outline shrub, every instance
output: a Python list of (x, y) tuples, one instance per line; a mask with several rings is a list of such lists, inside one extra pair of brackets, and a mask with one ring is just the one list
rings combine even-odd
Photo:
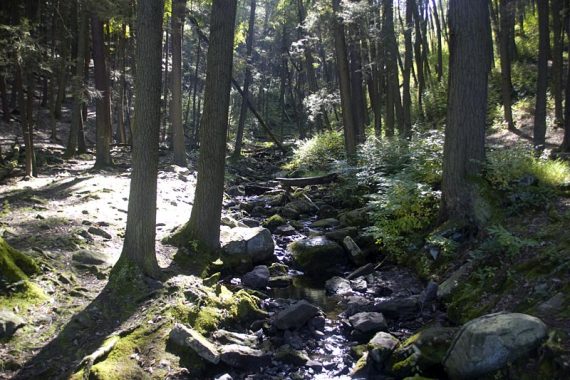
[(334, 131), (328, 131), (318, 134), (311, 138), (300, 142), (298, 146), (294, 151), (293, 158), (284, 168), (288, 170), (300, 170), (308, 172), (318, 172), (329, 171), (333, 166), (336, 161), (345, 159), (344, 137), (342, 132)]

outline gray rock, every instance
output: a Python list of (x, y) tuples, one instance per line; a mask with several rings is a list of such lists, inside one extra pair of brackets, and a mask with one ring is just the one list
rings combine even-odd
[(294, 227), (293, 227), (290, 225), (277, 226), (274, 232), (276, 235), (283, 236), (291, 236), (296, 234), (297, 232)]
[(350, 316), (364, 311), (372, 311), (374, 306), (374, 302), (364, 297), (358, 295), (356, 296), (351, 296), (347, 298), (347, 305), (346, 309), (343, 314), (346, 316)]
[(374, 304), (374, 311), (380, 312), (384, 314), (390, 318), (404, 320), (409, 320), (415, 318), (417, 314), (419, 305), (417, 296), (411, 296), (404, 298), (396, 298), (384, 301), (378, 302)]
[(100, 228), (92, 226), (90, 227), (89, 227), (88, 231), (90, 234), (99, 236), (104, 238), (105, 239), (111, 239), (112, 237), (109, 233)]
[(358, 331), (364, 333), (381, 331), (387, 329), (387, 323), (382, 313), (374, 312), (361, 312), (349, 317), (349, 321), (353, 328)]
[(447, 372), (452, 379), (468, 379), (477, 378), (498, 370), (528, 353), (540, 345), (547, 338), (547, 326), (539, 319), (529, 315), (517, 313), (500, 313), (486, 315), (473, 320), (465, 324), (456, 336), (449, 349), (443, 363)]
[(334, 294), (341, 295), (348, 294), (352, 292), (350, 281), (338, 276), (335, 276), (325, 282), (325, 287), (326, 291), (330, 294)]
[(438, 285), (435, 281), (430, 281), (426, 287), (422, 292), (420, 295), (419, 299), (419, 303), (422, 309), (425, 308), (431, 304), (437, 297)]
[(392, 353), (400, 343), (398, 339), (392, 335), (386, 332), (379, 332), (368, 342), (369, 352), (370, 358), (376, 363), (381, 366), (384, 366), (385, 362), (389, 359)]
[(281, 210), (281, 214), (285, 217), (291, 219), (297, 219), (300, 215), (305, 214), (311, 214), (317, 211), (317, 208), (311, 203), (303, 199), (299, 199), (301, 200), (296, 200), (285, 205)]
[(233, 377), (230, 375), (226, 373), (227, 374), (223, 374), (214, 378), (214, 380), (233, 380)]
[(357, 278), (361, 276), (365, 276), (374, 272), (375, 268), (375, 264), (369, 263), (365, 265), (358, 268), (352, 272), (346, 277), (348, 280), (352, 280)]
[(75, 252), (72, 256), (73, 263), (86, 265), (107, 266), (112, 266), (113, 260), (111, 256), (103, 252), (94, 252), (86, 250), (82, 250)]
[(306, 364), (309, 360), (307, 353), (303, 350), (296, 350), (292, 348), (288, 345), (283, 345), (277, 349), (275, 355), (275, 359), (286, 364), (297, 366), (302, 366)]
[(6, 309), (0, 309), (0, 339), (10, 338), (17, 330), (19, 328), (25, 325), (25, 321), (20, 317), (14, 313)]
[(333, 206), (326, 204), (322, 205), (321, 205), (318, 211), (318, 217), (322, 219), (331, 218), (335, 217), (338, 213), (338, 212)]
[(251, 268), (254, 264), (268, 261), (274, 258), (274, 249), (275, 245), (270, 230), (261, 227), (251, 228), (240, 227), (232, 228), (222, 227), (220, 236), (222, 252), (222, 260), (227, 267)]
[(346, 226), (363, 227), (368, 226), (369, 221), (368, 214), (368, 208), (362, 208), (358, 209), (352, 210), (342, 213), (339, 217), (339, 221)]
[(336, 268), (346, 262), (346, 256), (342, 247), (338, 244), (321, 236), (317, 237), (300, 240), (292, 243), (288, 246), (296, 263), (309, 275), (324, 276), (334, 273)]
[(546, 301), (542, 303), (537, 307), (537, 311), (545, 314), (548, 313), (555, 313), (559, 312), (562, 308), (565, 302), (565, 297), (564, 293), (559, 292), (552, 297)]
[(218, 364), (220, 361), (220, 353), (214, 344), (209, 341), (202, 335), (196, 331), (181, 324), (175, 324), (170, 333), (170, 340), (181, 347), (187, 347), (193, 350), (200, 357), (213, 364)]
[(449, 298), (454, 290), (458, 287), (463, 279), (468, 275), (472, 268), (472, 264), (470, 262), (463, 265), (450, 275), (444, 282), (439, 285), (437, 293), (437, 297), (440, 299), (445, 300)]
[(304, 300), (301, 300), (281, 311), (275, 315), (274, 324), (277, 328), (282, 330), (299, 328), (306, 324), (309, 320), (320, 313), (320, 309), (316, 306)]
[(267, 354), (260, 350), (254, 349), (249, 347), (236, 344), (232, 344), (228, 345), (225, 345), (220, 348), (220, 358), (222, 362), (232, 367), (236, 368), (254, 370), (262, 367), (270, 363), (271, 357)]
[(285, 288), (291, 285), (292, 281), (292, 277), (288, 275), (282, 275), (278, 276), (274, 276), (270, 277), (268, 285), (273, 288)]
[(343, 241), (343, 245), (347, 251), (349, 255), (349, 260), (356, 265), (364, 265), (366, 261), (366, 255), (354, 241), (350, 236), (346, 236)]
[(259, 340), (257, 336), (252, 334), (246, 334), (228, 331), (221, 329), (213, 333), (212, 337), (218, 342), (223, 345), (232, 344), (237, 344), (241, 346), (246, 346), (256, 348)]
[(325, 235), (328, 239), (341, 243), (345, 238), (345, 237), (349, 236), (353, 238), (357, 236), (358, 230), (356, 227), (346, 227), (338, 229), (332, 231), (326, 232)]
[(260, 226), (260, 222), (254, 219), (248, 218), (244, 218), (238, 221), (247, 227), (253, 228), (258, 227)]
[(235, 185), (237, 186), (231, 186), (231, 187), (227, 189), (226, 193), (231, 196), (241, 196), (245, 195), (245, 191), (244, 187), (240, 185)]
[(321, 219), (314, 222), (310, 225), (314, 228), (329, 228), (334, 227), (339, 225), (340, 223), (337, 219), (333, 218), (327, 218), (325, 219)]
[(242, 284), (248, 288), (257, 289), (265, 289), (269, 283), (270, 273), (268, 267), (264, 265), (257, 266), (251, 271), (245, 274), (242, 278)]

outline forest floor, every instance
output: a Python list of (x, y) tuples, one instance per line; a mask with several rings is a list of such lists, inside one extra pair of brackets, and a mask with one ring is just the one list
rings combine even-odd
[[(65, 162), (62, 158), (64, 146), (49, 140), (48, 134), (40, 129), (36, 137), (40, 174), (35, 178), (24, 178), (18, 170), (0, 186), (1, 215), (0, 230), (4, 238), (14, 247), (36, 258), (41, 264), (43, 273), (33, 280), (48, 294), (47, 301), (36, 305), (13, 305), (14, 310), (25, 316), (26, 322), (9, 343), (0, 342), (0, 379), (17, 378), (58, 378), (74, 373), (82, 357), (97, 351), (113, 333), (119, 336), (134, 335), (134, 344), (143, 339), (132, 332), (141, 326), (146, 326), (142, 333), (152, 343), (130, 348), (129, 361), (137, 363), (141, 372), (117, 371), (122, 374), (127, 373), (134, 378), (189, 378), (187, 362), (163, 347), (168, 333), (164, 326), (170, 320), (163, 311), (176, 309), (177, 299), (168, 292), (151, 301), (159, 285), (149, 284), (150, 294), (137, 294), (137, 299), (124, 302), (134, 302), (138, 306), (125, 315), (115, 299), (110, 298), (112, 290), (106, 288), (110, 269), (120, 255), (126, 222), (130, 174), (129, 147), (114, 147), (112, 154), (115, 166), (107, 170), (93, 171), (94, 158), (90, 153)], [(179, 269), (173, 259), (177, 249), (161, 241), (189, 219), (195, 182), (195, 165), (192, 161), (187, 169), (171, 165), (170, 152), (161, 151), (158, 180), (157, 227), (156, 251), (159, 263), (170, 275), (170, 289), (189, 279), (176, 276)], [(565, 291), (570, 280), (565, 269), (553, 275), (539, 274), (534, 280), (522, 279), (502, 294), (486, 311), (515, 310), (536, 294), (545, 299), (560, 291)], [(543, 210), (511, 223), (521, 236), (543, 233), (546, 239), (549, 235), (543, 230), (553, 224), (551, 210)], [(279, 169), (279, 163), (267, 164), (262, 171), (249, 167), (246, 159), (240, 169), (230, 175), (233, 184), (253, 179), (266, 183), (271, 173)], [(415, 277), (388, 266), (384, 274), (402, 282), (391, 285), (401, 287), (400, 292), (417, 295), (423, 286)], [(427, 322), (443, 318), (440, 310), (433, 309), (433, 314), (420, 316), (411, 323), (397, 324), (392, 332), (403, 340)], [(570, 332), (569, 315), (553, 315), (545, 308), (540, 316), (551, 326)], [(489, 137), (490, 143), (509, 145), (516, 140), (515, 135), (501, 130)], [(78, 262), (74, 258), (78, 252), (104, 258), (103, 265)], [(11, 132), (3, 136), (4, 151), (18, 132), (19, 125), (14, 122), (6, 129)], [(567, 215), (570, 211), (570, 199), (562, 197), (556, 204), (556, 214)], [(355, 360), (340, 369), (338, 378), (346, 376)], [(566, 228), (562, 219), (549, 233), (558, 233)], [(235, 205), (244, 199), (233, 201), (228, 196), (225, 206)], [(558, 133), (548, 141), (555, 145), (560, 137)], [(307, 371), (297, 378), (314, 378)], [(311, 298), (310, 294), (298, 295), (294, 297)], [(280, 242), (282, 251), (289, 240)], [(486, 301), (484, 294), (481, 299), (480, 309)], [(342, 339), (337, 345), (347, 344)]]

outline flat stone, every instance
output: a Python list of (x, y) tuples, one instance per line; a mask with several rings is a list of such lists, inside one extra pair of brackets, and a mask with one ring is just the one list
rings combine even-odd
[(232, 344), (237, 344), (241, 346), (247, 346), (252, 348), (256, 348), (259, 340), (257, 336), (252, 334), (248, 334), (233, 332), (221, 329), (213, 333), (212, 337), (218, 342), (223, 345)]
[(325, 287), (326, 291), (330, 294), (334, 294), (341, 295), (348, 294), (352, 292), (350, 281), (345, 279), (341, 277), (335, 276), (325, 282)]
[(337, 229), (332, 231), (326, 232), (325, 235), (328, 239), (341, 243), (347, 236), (353, 237), (353, 238), (357, 236), (358, 230), (356, 227), (345, 227), (343, 228)]
[(283, 345), (277, 349), (275, 355), (275, 359), (284, 363), (296, 366), (302, 366), (306, 364), (309, 360), (307, 353), (303, 350), (296, 350), (292, 348), (288, 345)]
[(439, 285), (437, 292), (437, 297), (440, 299), (445, 300), (449, 298), (454, 290), (459, 286), (462, 281), (469, 273), (471, 271), (472, 265), (471, 263), (466, 263), (459, 268), (448, 277), (444, 282)]
[(271, 356), (260, 350), (254, 349), (253, 348), (236, 344), (228, 344), (230, 345), (225, 345), (220, 348), (220, 358), (222, 362), (232, 367), (236, 368), (254, 370), (270, 364)]
[(364, 265), (366, 262), (366, 255), (354, 241), (350, 236), (346, 236), (343, 240), (343, 245), (346, 250), (349, 254), (349, 260), (356, 265)]
[(193, 350), (200, 357), (213, 364), (218, 364), (221, 358), (220, 353), (214, 344), (209, 341), (201, 334), (195, 330), (187, 327), (181, 324), (175, 324), (170, 333), (170, 339), (176, 344), (183, 347), (187, 347)]
[(309, 320), (320, 313), (320, 309), (316, 306), (304, 300), (301, 300), (281, 311), (275, 315), (274, 324), (277, 328), (282, 330), (299, 328), (306, 324)]
[(111, 256), (103, 252), (96, 252), (85, 250), (81, 250), (76, 252), (72, 255), (72, 260), (76, 263), (85, 265), (108, 266), (112, 265), (113, 260)]
[(291, 285), (292, 281), (292, 277), (288, 275), (283, 275), (279, 276), (274, 276), (270, 277), (268, 285), (273, 288), (285, 288)]
[(412, 296), (404, 298), (396, 298), (384, 301), (378, 302), (374, 304), (374, 310), (384, 314), (390, 318), (403, 320), (407, 320), (415, 318), (418, 312), (419, 305), (417, 296)]
[(556, 313), (560, 311), (564, 305), (565, 301), (565, 297), (564, 293), (559, 292), (552, 297), (546, 301), (540, 304), (537, 308), (538, 311), (542, 313)]
[(311, 226), (315, 228), (331, 228), (339, 225), (340, 223), (337, 219), (333, 218), (324, 218), (326, 219), (321, 219), (314, 222), (313, 222)]
[(105, 239), (112, 239), (112, 235), (102, 229), (97, 227), (92, 226), (90, 227), (89, 227), (88, 231), (90, 234), (99, 236), (104, 238)]
[(25, 325), (25, 321), (19, 316), (7, 309), (0, 309), (0, 339), (10, 338), (19, 328)]
[(284, 236), (291, 236), (296, 234), (297, 232), (295, 228), (290, 225), (284, 225), (276, 227), (275, 232), (274, 230), (275, 235)]
[(269, 283), (270, 273), (268, 267), (264, 265), (257, 266), (251, 271), (245, 274), (242, 278), (242, 284), (248, 288), (257, 289), (265, 289)]
[(387, 329), (387, 323), (382, 313), (374, 312), (361, 312), (349, 317), (349, 321), (354, 329), (364, 333), (381, 331)]
[(452, 379), (474, 379), (496, 371), (504, 367), (527, 354), (541, 344), (547, 338), (547, 326), (539, 319), (529, 315), (517, 313), (498, 313), (483, 316), (470, 321), (464, 325), (456, 336), (443, 362), (446, 371)]

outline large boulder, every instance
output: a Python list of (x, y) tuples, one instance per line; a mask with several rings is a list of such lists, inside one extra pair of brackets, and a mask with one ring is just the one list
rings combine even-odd
[(294, 201), (287, 204), (281, 209), (281, 213), (285, 218), (292, 219), (297, 219), (302, 215), (306, 215), (316, 213), (318, 210), (316, 206), (308, 201), (304, 199), (300, 199)]
[(368, 214), (369, 210), (368, 208), (358, 208), (360, 209), (351, 210), (343, 213), (338, 217), (342, 225), (348, 226), (361, 227), (365, 227), (369, 225), (369, 218)]
[(220, 361), (220, 353), (214, 344), (209, 341), (202, 335), (198, 332), (181, 324), (175, 324), (170, 333), (170, 340), (179, 346), (183, 347), (187, 347), (193, 350), (200, 357), (213, 364), (218, 364)]
[(397, 338), (390, 334), (386, 332), (377, 332), (374, 336), (368, 343), (369, 355), (372, 360), (381, 367), (383, 367), (390, 357), (392, 353), (398, 346), (400, 342)]
[(271, 360), (271, 356), (263, 351), (246, 346), (242, 346), (237, 344), (228, 344), (230, 345), (225, 345), (220, 348), (220, 358), (222, 362), (232, 367), (236, 368), (254, 370), (269, 364)]
[(283, 330), (299, 328), (306, 324), (310, 319), (316, 316), (320, 313), (320, 309), (316, 306), (304, 300), (301, 300), (277, 313), (273, 322), (278, 329)]
[(263, 265), (256, 266), (252, 271), (247, 273), (242, 277), (242, 281), (243, 285), (249, 288), (256, 289), (265, 289), (269, 282), (270, 276), (270, 272), (267, 266)]
[(232, 228), (222, 227), (220, 236), (222, 252), (222, 260), (225, 266), (245, 270), (251, 269), (254, 264), (270, 261), (275, 258), (274, 251), (275, 245), (271, 233), (268, 229), (260, 227), (253, 228), (241, 227)]
[(539, 319), (529, 315), (517, 313), (498, 313), (483, 316), (466, 323), (456, 336), (448, 351), (443, 363), (447, 372), (452, 379), (471, 379), (480, 377), (498, 370), (528, 353), (539, 346), (547, 338), (547, 326)]
[(16, 331), (16, 330), (24, 325), (25, 321), (20, 317), (14, 313), (6, 309), (0, 309), (0, 339), (10, 338)]
[(347, 260), (346, 254), (343, 249), (339, 244), (324, 237), (315, 237), (301, 240), (291, 243), (288, 247), (292, 254), (295, 261), (301, 268), (305, 272), (310, 275), (319, 276), (326, 276), (335, 272), (338, 267), (345, 264)]
[(360, 312), (349, 317), (349, 321), (354, 329), (361, 333), (374, 333), (380, 331), (384, 331), (388, 328), (386, 320), (382, 314), (377, 312)]

